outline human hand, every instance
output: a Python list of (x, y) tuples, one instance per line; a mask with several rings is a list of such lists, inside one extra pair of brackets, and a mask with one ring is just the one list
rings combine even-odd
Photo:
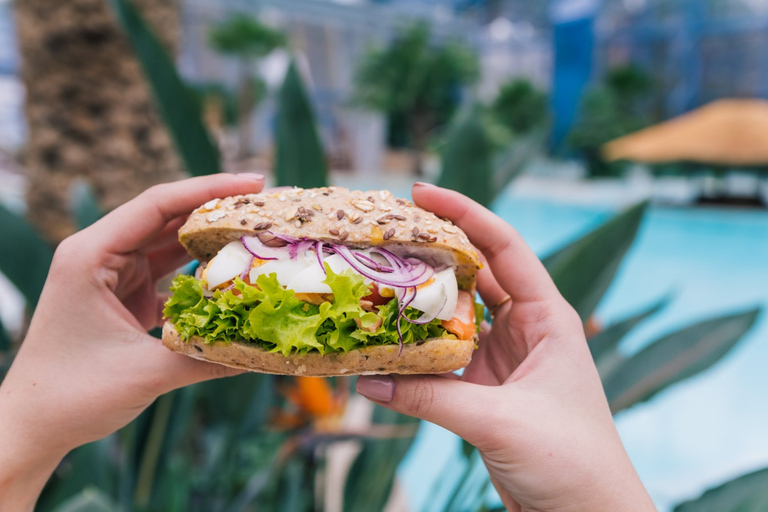
[(491, 307), (498, 304), (492, 327), (484, 322), (477, 351), (462, 376), (389, 376), (359, 377), (357, 391), (385, 407), (435, 423), (458, 435), (477, 447), (507, 510), (566, 511), (638, 511), (655, 510), (621, 443), (587, 344), (580, 318), (560, 294), (539, 260), (512, 227), (483, 207), (459, 193), (424, 184), (415, 185), (412, 193), (414, 201), (420, 206), (450, 220), (463, 229), (484, 258), (486, 265), (479, 273), (477, 287), (484, 302)]
[(159, 340), (146, 334), (161, 323), (163, 295), (156, 293), (157, 281), (190, 260), (185, 249), (177, 242), (177, 231), (193, 209), (213, 198), (262, 191), (263, 176), (250, 174), (231, 175), (219, 174), (153, 187), (86, 229), (64, 240), (56, 251), (49, 274), (27, 336), (0, 389), (0, 494), (4, 510), (31, 510), (44, 483), (63, 456), (73, 448), (108, 435), (129, 423), (159, 396), (174, 389), (205, 380), (241, 373), (225, 366), (199, 361), (165, 349)]

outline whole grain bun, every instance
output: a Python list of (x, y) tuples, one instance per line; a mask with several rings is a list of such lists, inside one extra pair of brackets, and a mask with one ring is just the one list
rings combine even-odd
[(255, 345), (236, 342), (218, 342), (214, 345), (206, 344), (203, 338), (194, 337), (185, 342), (170, 322), (165, 322), (162, 341), (167, 348), (197, 359), (221, 364), (231, 367), (264, 373), (307, 376), (346, 376), (360, 374), (364, 375), (397, 373), (404, 374), (446, 373), (465, 367), (470, 361), (476, 340), (431, 339), (419, 344), (407, 344), (399, 355), (399, 345), (389, 345), (368, 347), (343, 354), (326, 354), (312, 353), (304, 355), (293, 355), (286, 357), (279, 353), (271, 353)]
[(444, 220), (404, 199), (396, 198), (387, 190), (365, 191), (352, 191), (338, 186), (312, 189), (295, 188), (283, 191), (244, 195), (212, 200), (194, 211), (179, 231), (179, 239), (192, 257), (201, 261), (208, 261), (226, 244), (243, 236), (251, 236), (268, 230), (279, 234), (362, 247), (384, 245), (395, 254), (415, 256), (435, 266), (443, 264), (455, 267), (460, 289), (472, 289), (480, 264), (477, 252), (462, 231), (448, 220)]

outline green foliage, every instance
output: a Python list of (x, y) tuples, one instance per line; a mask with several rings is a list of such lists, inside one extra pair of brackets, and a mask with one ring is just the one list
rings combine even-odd
[(643, 202), (628, 209), (599, 228), (543, 259), (544, 264), (552, 277), (560, 292), (579, 314), (585, 322), (592, 314), (610, 285), (624, 257), (634, 241), (648, 203)]
[[(228, 90), (222, 85), (214, 83), (203, 83), (199, 84), (190, 84), (189, 88), (197, 100), (200, 110), (203, 111), (207, 100), (214, 97), (221, 105), (222, 119), (223, 125), (232, 126), (238, 125), (239, 117), (237, 95)], [(255, 77), (252, 84), (254, 88), (258, 93), (257, 97), (262, 97), (266, 92), (266, 83)]]
[(608, 375), (603, 377), (604, 388), (612, 410), (616, 412), (649, 399), (667, 387), (706, 370), (725, 356), (752, 327), (760, 312), (759, 308), (740, 313), (716, 318), (695, 324), (668, 335), (652, 343), (635, 355), (622, 362)]
[(604, 85), (595, 87), (587, 91), (583, 96), (578, 114), (568, 138), (569, 145), (585, 158), (591, 176), (613, 176), (623, 172), (624, 164), (604, 162), (600, 154), (600, 147), (611, 140), (641, 129), (649, 124), (649, 118), (646, 112), (646, 104), (647, 96), (651, 89), (651, 81), (643, 70), (630, 65), (611, 70), (606, 77)]
[(92, 488), (87, 488), (75, 496), (67, 500), (54, 510), (54, 512), (120, 512), (120, 510), (114, 503), (108, 495), (98, 489)]
[(22, 217), (11, 212), (0, 204), (0, 270), (22, 294), (31, 310), (36, 306), (44, 285), (53, 256), (53, 251), (29, 223)]
[(327, 165), (322, 145), (317, 130), (311, 104), (295, 62), (292, 61), (289, 67), (278, 98), (278, 110), (274, 136), (276, 149), (275, 164), (274, 170), (278, 186), (321, 187), (327, 185)]
[(510, 81), (502, 85), (491, 107), (495, 116), (515, 134), (523, 134), (528, 133), (546, 124), (549, 116), (547, 95), (535, 87), (529, 79), (519, 78)]
[(635, 327), (667, 306), (670, 300), (669, 298), (665, 298), (638, 313), (616, 323), (604, 329), (589, 339), (589, 347), (599, 373), (602, 376), (608, 375), (623, 359), (618, 350), (618, 346), (622, 339), (632, 331)]
[(251, 16), (242, 13), (233, 15), (227, 20), (215, 26), (208, 34), (209, 44), (214, 50), (223, 54), (231, 55), (243, 58), (253, 58), (264, 57), (274, 50), (287, 45), (287, 39), (284, 33), (260, 22)]
[(538, 130), (515, 139), (507, 128), (498, 123), (495, 117), (486, 108), (476, 105), (459, 114), (446, 136), (445, 142), (441, 147), (440, 152), (442, 167), (437, 183), (440, 186), (457, 190), (486, 206), (490, 205), (495, 197), (523, 170), (533, 156), (539, 152), (545, 138), (545, 130)]
[(442, 187), (453, 189), (459, 191), (480, 203), (486, 205), (490, 204), (495, 192), (492, 188), (493, 172), (493, 154), (494, 150), (486, 125), (483, 121), (481, 112), (479, 108), (473, 108), (463, 116), (449, 132), (446, 143), (441, 151), (442, 170), (437, 184)]
[(9, 334), (6, 330), (1, 320), (0, 321), (0, 354), (7, 353), (11, 348), (12, 344), (11, 339)]
[(72, 184), (70, 192), (70, 208), (76, 225), (78, 229), (84, 229), (101, 218), (103, 214), (97, 197), (91, 185), (86, 181), (77, 181)]
[[(388, 46), (369, 51), (358, 67), (356, 73), (355, 102), (385, 113), (391, 118), (402, 122), (410, 147), (422, 152), (427, 147), (431, 130), (448, 122), (459, 104), (461, 89), (475, 82), (479, 76), (479, 68), (476, 56), (469, 48), (458, 42), (450, 42), (439, 44), (432, 42), (430, 25), (420, 22), (402, 28)], [(421, 163), (418, 156), (414, 164), (416, 172), (420, 172)]]
[(679, 504), (674, 508), (674, 512), (763, 512), (768, 509), (768, 467), (760, 470), (744, 475), (708, 490), (701, 497)]
[(181, 79), (172, 60), (163, 46), (129, 0), (112, 0), (115, 11), (140, 63), (145, 76), (151, 88), (161, 115), (188, 172), (193, 175), (202, 175), (220, 172), (219, 152), (203, 124), (199, 105)]
[(419, 424), (419, 420), (381, 407), (376, 406), (373, 417), (373, 423), (378, 426), (413, 427), (413, 435), (396, 436), (388, 439), (370, 439), (365, 441), (365, 445), (350, 469), (344, 488), (344, 511), (348, 512), (384, 510), (394, 484), (395, 474), (397, 468), (412, 444), (416, 426)]

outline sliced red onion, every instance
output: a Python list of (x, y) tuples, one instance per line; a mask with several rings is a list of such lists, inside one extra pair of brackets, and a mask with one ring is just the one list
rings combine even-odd
[(247, 266), (240, 276), (241, 280), (245, 280), (246, 277), (249, 273), (254, 262), (255, 256), (252, 255), (252, 256)]
[(252, 237), (244, 236), (240, 238), (246, 250), (254, 257), (264, 260), (276, 260), (286, 253), (285, 248), (269, 247), (264, 244), (258, 237)]
[(405, 290), (403, 297), (399, 299), (398, 314), (396, 321), (396, 327), (398, 335), (399, 347), (398, 357), (401, 355), (404, 344), (401, 327), (401, 320), (404, 316), (408, 320), (405, 316), (405, 310), (411, 303), (415, 299), (417, 291), (415, 287), (410, 287)]
[(303, 253), (312, 248), (317, 242), (310, 240), (301, 240), (294, 243), (291, 243), (288, 245), (290, 258), (294, 260), (297, 258), (298, 254)]
[(316, 255), (317, 260), (320, 267), (323, 273), (327, 275), (327, 272), (324, 266), (324, 242), (318, 241), (314, 248)]
[(364, 264), (373, 270), (389, 273), (394, 271), (394, 269), (383, 265), (364, 254), (360, 252), (354, 252), (353, 255), (357, 257)]
[(397, 263), (393, 261), (393, 270), (390, 272), (377, 271), (370, 268), (356, 257), (347, 246), (339, 245), (332, 245), (333, 249), (351, 266), (360, 274), (374, 281), (388, 286), (404, 288), (417, 286), (427, 281), (434, 273), (431, 267), (421, 261), (421, 265), (410, 265), (406, 266), (402, 263)]

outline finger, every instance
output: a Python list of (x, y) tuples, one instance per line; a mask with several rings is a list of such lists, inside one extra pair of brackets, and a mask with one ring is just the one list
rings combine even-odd
[(177, 270), (182, 266), (190, 261), (191, 258), (184, 247), (177, 242), (175, 242), (163, 248), (155, 251), (148, 256), (149, 264), (153, 282)]
[(434, 375), (407, 376), (403, 375), (385, 375), (383, 376), (361, 376), (357, 381), (357, 392), (375, 402), (398, 412), (432, 422), (453, 432), (471, 443), (485, 427), (483, 422), (478, 422), (477, 418), (485, 416), (488, 400), (494, 400), (487, 395), (494, 392), (495, 387), (487, 387)]
[(142, 367), (147, 376), (145, 381), (155, 389), (151, 390), (158, 394), (163, 394), (173, 390), (193, 384), (213, 379), (241, 374), (244, 370), (233, 368), (218, 364), (197, 360), (188, 356), (171, 351), (162, 345), (160, 341), (147, 335), (147, 349), (141, 351), (144, 363)]
[(154, 237), (143, 247), (143, 251), (150, 252), (163, 248), (174, 242), (178, 242), (178, 230), (186, 221), (189, 215), (184, 215), (172, 220)]
[(172, 221), (181, 216), (187, 215), (194, 209), (212, 199), (238, 194), (252, 193), (261, 191), (264, 184), (264, 176), (252, 174), (215, 174), (154, 186), (112, 212), (89, 228), (105, 251), (118, 254), (141, 249), (156, 236)]
[(158, 294), (156, 298), (156, 321), (154, 327), (162, 327), (165, 322), (163, 311), (164, 311), (165, 303), (170, 296), (167, 292), (162, 294)]
[(557, 296), (557, 290), (544, 267), (516, 230), (503, 220), (485, 208), (460, 193), (427, 184), (417, 183), (412, 190), (413, 200), (420, 206), (452, 221), (464, 231), (477, 249), (484, 254), (499, 285), (516, 301), (520, 302), (544, 300)]
[(486, 307), (491, 310), (503, 300), (508, 295), (495, 279), (492, 272), (489, 267), (484, 267), (478, 272), (477, 281), (477, 290), (481, 297)]

